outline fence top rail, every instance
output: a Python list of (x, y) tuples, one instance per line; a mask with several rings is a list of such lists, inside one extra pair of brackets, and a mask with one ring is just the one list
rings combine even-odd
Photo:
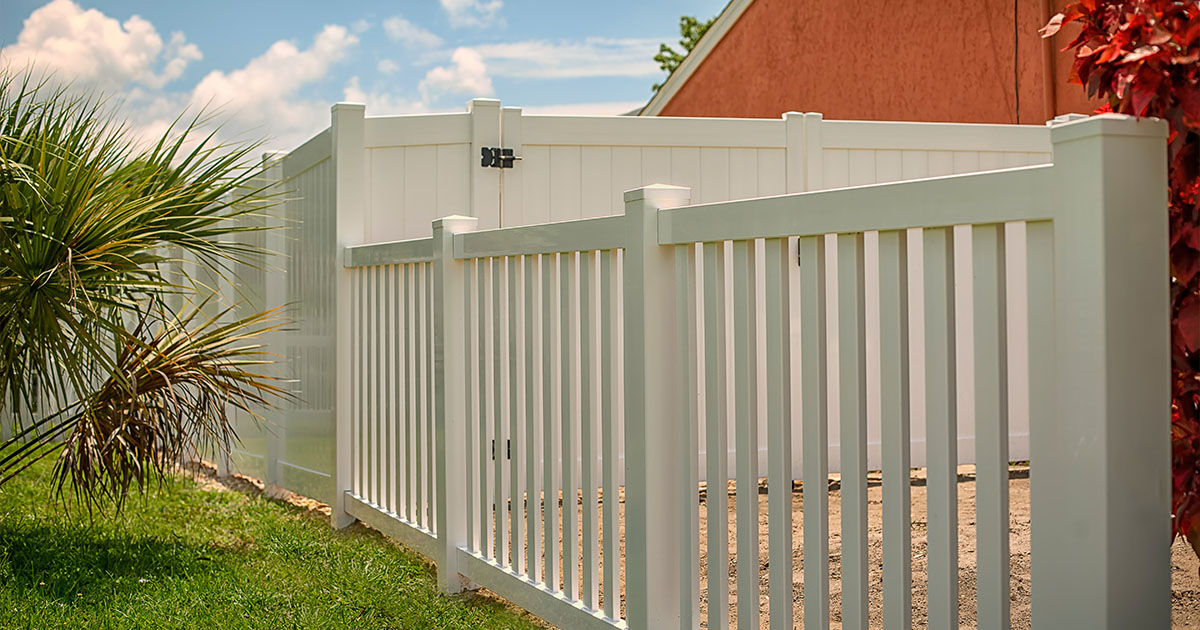
[(365, 149), (405, 146), (471, 143), (470, 112), (451, 113), (369, 117), (364, 118), (364, 135)]
[(462, 233), (454, 236), (454, 258), (464, 259), (620, 249), (625, 247), (625, 224), (623, 215), (613, 216)]
[(824, 149), (922, 150), (937, 151), (968, 151), (1050, 153), (1052, 149), (1050, 134), (1046, 126), (1026, 125), (920, 122), (858, 121), (825, 120), (821, 125), (821, 142)]
[(943, 177), (671, 208), (659, 211), (659, 242), (663, 245), (860, 232), (871, 230), (885, 230), (1052, 219), (1053, 193), (1052, 164), (999, 171)]
[(625, 146), (785, 148), (786, 139), (783, 119), (726, 119), (671, 117), (654, 118), (623, 116), (564, 116), (533, 115), (521, 117), (522, 141), (524, 145), (570, 145)]
[(283, 177), (286, 181), (300, 174), (332, 156), (332, 128), (326, 128), (290, 152), (281, 157)]
[(359, 267), (398, 264), (409, 264), (430, 262), (434, 259), (433, 248), (433, 241), (431, 237), (424, 238), (349, 247), (345, 249), (343, 265), (347, 267)]

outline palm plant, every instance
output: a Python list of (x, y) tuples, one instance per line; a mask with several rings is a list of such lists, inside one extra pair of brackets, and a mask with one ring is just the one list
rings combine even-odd
[(234, 264), (261, 261), (264, 252), (239, 242), (238, 233), (261, 228), (248, 219), (265, 211), (276, 198), (258, 178), (253, 144), (223, 144), (210, 135), (196, 139), (203, 117), (175, 125), (154, 144), (144, 148), (98, 97), (0, 70), (0, 410), (14, 422), (13, 435), (0, 444), (0, 485), (39, 459), (56, 454), (55, 479), (60, 497), (67, 489), (90, 510), (103, 504), (119, 507), (132, 486), (141, 491), (168, 472), (185, 452), (228, 447), (236, 437), (228, 420), (231, 407), (253, 413), (287, 391), (262, 369), (271, 359), (254, 337), (280, 324), (270, 310), (229, 323), (228, 308), (206, 316), (212, 292), (178, 262), (182, 253), (207, 273), (230, 274)]

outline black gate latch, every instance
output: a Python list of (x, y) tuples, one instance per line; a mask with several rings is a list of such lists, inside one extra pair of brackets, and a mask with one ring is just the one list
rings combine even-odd
[(512, 148), (481, 147), (481, 167), (509, 168), (513, 168), (515, 160), (522, 159), (518, 156), (514, 156)]

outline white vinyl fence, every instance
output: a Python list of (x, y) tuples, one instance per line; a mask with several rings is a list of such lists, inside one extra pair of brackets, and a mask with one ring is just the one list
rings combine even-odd
[[(695, 188), (639, 182), (623, 194), (620, 214), (490, 229), (484, 214), (431, 219), (430, 236), (382, 243), (366, 174), (379, 164), (363, 146), (392, 119), (364, 119), (361, 106), (337, 105), (332, 128), (270, 167), (293, 192), (279, 248), (289, 254), (285, 284), (266, 277), (266, 304), (296, 301), (298, 324), (271, 341), (290, 366), (304, 401), (271, 417), (261, 469), (270, 483), (331, 501), (336, 526), (360, 519), (433, 558), (446, 591), (485, 586), (561, 628), (659, 628), (737, 627), (828, 628), (831, 622), (829, 473), (840, 468), (840, 623), (843, 628), (867, 628), (869, 614), (867, 471), (883, 470), (883, 619), (886, 627), (908, 628), (915, 611), (936, 628), (957, 627), (960, 596), (974, 596), (980, 628), (1007, 628), (1012, 601), (1031, 597), (1034, 628), (1166, 628), (1169, 624), (1169, 467), (1165, 124), (1109, 115), (1037, 129), (1046, 138), (1046, 165), (694, 205)], [(1031, 463), (1032, 594), (1010, 593), (1008, 464), (1021, 443)], [(910, 468), (917, 465), (916, 428), (924, 432), (928, 519), (926, 575), (913, 575)], [(961, 426), (971, 425), (977, 475), (975, 524), (957, 522)], [(959, 530), (974, 529), (976, 593), (959, 593)], [(701, 479), (736, 479), (735, 543), (729, 544), (729, 495), (698, 492)], [(498, 173), (476, 165), (463, 170), (472, 199)], [(804, 540), (793, 540), (793, 486), (802, 483)], [(913, 611), (912, 582), (928, 583), (928, 605)], [(759, 509), (767, 501), (766, 558), (760, 558)], [(805, 550), (801, 598), (792, 558), (797, 547)], [(869, 450), (872, 422), (880, 432), (877, 466)], [(1027, 417), (1028, 439), (1019, 443), (1010, 426)], [(470, 114), (435, 119), (470, 121), (487, 102), (476, 101)], [(879, 123), (879, 135), (895, 145), (900, 132)], [(259, 461), (240, 451), (235, 467)]]
[[(301, 400), (275, 415), (266, 431), (248, 417), (237, 421), (242, 442), (234, 451), (232, 467), (284, 488), (324, 499), (333, 496), (335, 403), (338, 397), (334, 366), (336, 310), (349, 302), (351, 286), (336, 278), (337, 217), (353, 215), (355, 235), (344, 246), (428, 237), (434, 218), (457, 214), (477, 217), (481, 229), (614, 216), (623, 213), (622, 191), (656, 183), (690, 187), (695, 202), (712, 202), (1049, 163), (1049, 128), (1025, 126), (826, 121), (818, 114), (790, 113), (778, 120), (551, 116), (527, 116), (492, 99), (475, 99), (465, 113), (365, 118), (362, 106), (336, 105), (331, 127), (288, 154), (269, 154), (267, 177), (280, 182), (289, 199), (278, 222), (287, 229), (267, 232), (267, 248), (286, 256), (245, 270), (236, 287), (222, 287), (245, 308), (291, 303), (295, 327), (274, 341), (289, 376), (297, 381)], [(874, 469), (882, 466), (878, 386), (869, 382), (868, 460)], [(970, 236), (961, 227), (956, 235), (960, 293), (969, 292)], [(1016, 412), (1010, 427), (1013, 459), (1028, 459), (1028, 419)], [(512, 168), (484, 168), (479, 160), (483, 148), (510, 148), (519, 157)], [(959, 427), (960, 460), (974, 462), (974, 427), (968, 414)], [(914, 465), (925, 463), (924, 424), (915, 422), (911, 437)], [(759, 474), (765, 476), (768, 445), (765, 418), (759, 418)], [(830, 444), (831, 470), (840, 468), (835, 400)], [(1022, 226), (1014, 224), (1008, 248), (1020, 260), (1024, 241)], [(733, 428), (724, 437), (729, 472), (733, 470)], [(382, 270), (404, 279), (418, 273), (416, 266)], [(795, 438), (793, 473), (801, 474), (799, 438)], [(414, 400), (413, 413), (429, 413), (427, 397)], [(707, 453), (710, 434), (702, 431), (697, 446), (700, 455)], [(624, 461), (622, 434), (618, 433), (615, 460)], [(421, 321), (411, 312), (406, 334), (411, 335)], [(582, 478), (581, 459), (577, 457), (572, 479)], [(1020, 336), (1025, 328), (1019, 312), (1013, 325)], [(865, 252), (869, 263), (876, 253), (872, 243)], [(617, 483), (623, 483), (624, 466), (617, 467)], [(414, 433), (413, 439), (427, 439), (428, 430)], [(875, 318), (874, 303), (869, 302), (868, 319)], [(734, 299), (732, 287), (727, 287), (727, 305)]]

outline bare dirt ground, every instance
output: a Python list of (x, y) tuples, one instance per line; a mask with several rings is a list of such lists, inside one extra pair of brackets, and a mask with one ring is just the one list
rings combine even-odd
[[(1027, 467), (1015, 466), (1010, 471), (1011, 626), (1015, 630), (1030, 629), (1030, 518), (1029, 518), (1029, 473)], [(975, 629), (975, 483), (973, 466), (959, 467), (959, 576), (960, 628)], [(1176, 630), (1200, 630), (1200, 563), (1185, 541), (1177, 540), (1172, 547), (1172, 628)], [(926, 523), (924, 470), (912, 471), (912, 554), (913, 628), (926, 628)], [(868, 571), (870, 571), (869, 611), (871, 628), (882, 628), (882, 487), (879, 473), (869, 475)], [(837, 475), (830, 476), (829, 527), (830, 607), (831, 628), (841, 628), (840, 520), (840, 490)], [(803, 619), (803, 497), (801, 483), (794, 483), (792, 495), (793, 529), (793, 612), (798, 627)], [(769, 586), (767, 560), (769, 556), (766, 484), (762, 479), (758, 489), (760, 626), (768, 629)], [(190, 471), (200, 485), (211, 489), (233, 490), (256, 496), (265, 492), (261, 481), (239, 475), (217, 479), (211, 466), (199, 466)], [(729, 498), (729, 567), (722, 573), (729, 581), (731, 626), (737, 620), (736, 483), (726, 485)], [(707, 593), (709, 578), (706, 538), (706, 487), (700, 487), (701, 628), (707, 628)], [(288, 492), (274, 498), (328, 518), (329, 506)], [(624, 567), (624, 545), (621, 545), (622, 568)], [(582, 534), (576, 536), (582, 548)], [(622, 591), (624, 591), (624, 571), (622, 571)]]
[[(1015, 630), (1030, 628), (1030, 536), (1028, 467), (1014, 467), (1010, 472), (1011, 627)], [(975, 581), (975, 486), (973, 465), (959, 469), (959, 557), (960, 627), (976, 628)], [(1200, 563), (1186, 543), (1180, 539), (1172, 546), (1172, 627), (1176, 629), (1200, 629)], [(926, 527), (924, 471), (915, 471), (912, 478), (913, 628), (926, 628)], [(882, 628), (882, 490), (878, 473), (869, 476), (868, 498), (869, 510), (870, 626)], [(836, 477), (830, 481), (830, 559), (831, 627), (840, 628), (841, 585), (840, 580), (840, 494)], [(793, 596), (796, 625), (800, 624), (803, 613), (803, 501), (798, 482), (793, 495)], [(767, 503), (764, 496), (759, 497), (759, 571), (761, 628), (768, 628), (767, 531)], [(736, 608), (737, 597), (736, 578), (738, 567), (734, 553), (736, 540), (736, 497), (734, 484), (730, 483), (729, 543), (731, 556), (727, 574), (730, 581), (730, 598)], [(708, 575), (704, 540), (701, 536), (702, 571), (701, 596), (707, 591)], [(701, 509), (701, 532), (706, 524), (705, 511)], [(707, 615), (707, 602), (702, 596), (702, 615)], [(736, 619), (736, 610), (730, 613), (731, 622)], [(765, 484), (760, 484), (760, 493), (765, 491)]]

